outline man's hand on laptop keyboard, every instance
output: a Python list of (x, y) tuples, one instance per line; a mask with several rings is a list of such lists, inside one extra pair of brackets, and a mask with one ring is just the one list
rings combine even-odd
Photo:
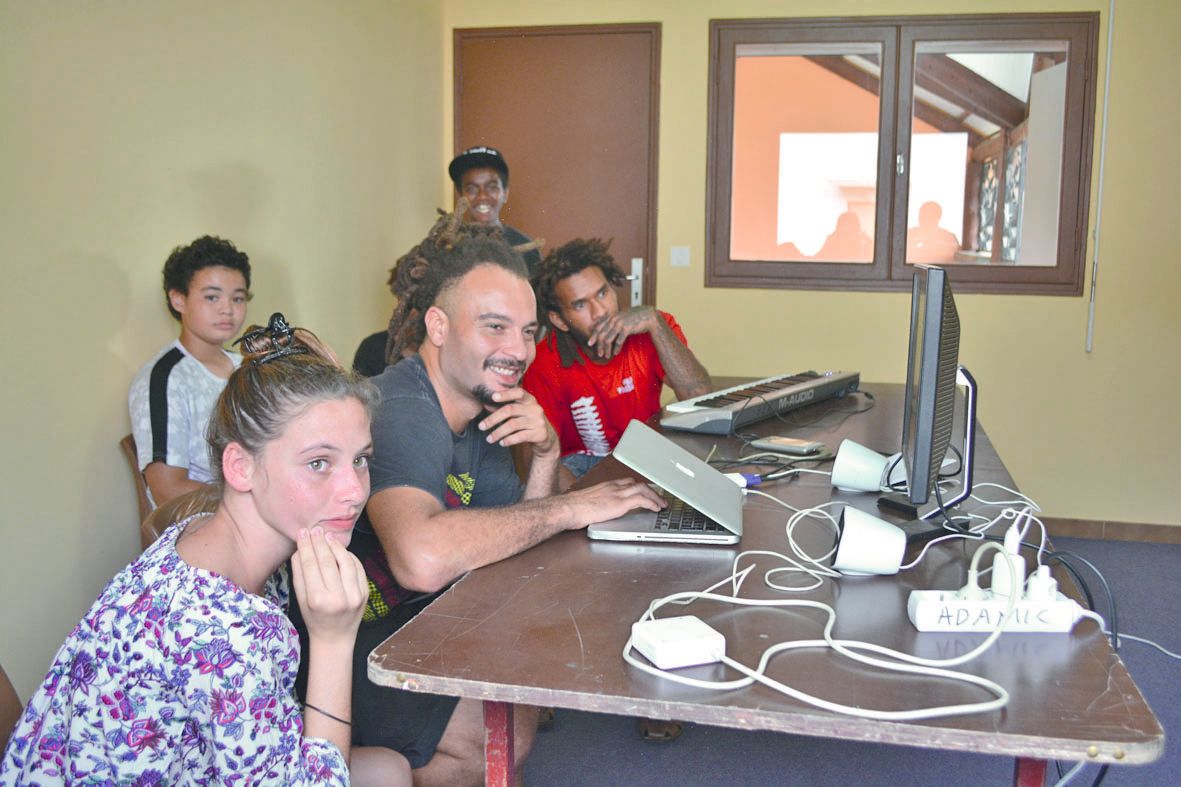
[(657, 512), (667, 505), (667, 501), (645, 483), (630, 479), (621, 479), (600, 483), (585, 489), (565, 493), (561, 497), (571, 508), (570, 529), (578, 529), (594, 523), (612, 520), (638, 508)]

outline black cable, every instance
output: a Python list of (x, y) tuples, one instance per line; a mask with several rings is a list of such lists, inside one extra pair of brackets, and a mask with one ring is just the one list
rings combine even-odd
[[(1071, 561), (1076, 560), (1086, 565), (1099, 580), (1103, 589), (1109, 613), (1107, 618), (1113, 650), (1118, 652), (1120, 648), (1118, 633), (1118, 611), (1115, 598), (1106, 579), (1094, 564), (1081, 556), (1065, 550), (1045, 551), (1044, 559), (1056, 561), (1066, 569), (1083, 594), (1088, 610), (1097, 611), (1094, 597), (1089, 585)], [(1040, 544), (1023, 541), (1020, 546), (1036, 551), (1040, 550)], [(1003, 537), (986, 535), (983, 539), (1003, 543)]]
[[(957, 466), (952, 470), (944, 472), (941, 468), (937, 476), (937, 481), (951, 479), (959, 475), (963, 470), (964, 463), (962, 454), (960, 450), (954, 446), (949, 446), (949, 450), (954, 453), (957, 460)], [(884, 477), (888, 479), (892, 476), (894, 471), (903, 459), (901, 452), (893, 460), (888, 466)], [(891, 491), (900, 492), (906, 490), (908, 482), (907, 480), (902, 480), (887, 484), (887, 486)]]
[[(1102, 585), (1107, 602), (1109, 613), (1107, 620), (1109, 626), (1111, 643), (1114, 651), (1118, 652), (1120, 647), (1118, 635), (1118, 616), (1115, 598), (1106, 579), (1094, 564), (1079, 555), (1063, 550), (1054, 550), (1045, 552), (1046, 560), (1055, 560), (1065, 568), (1084, 595), (1089, 610), (1096, 611), (1095, 600), (1089, 586), (1077, 569), (1067, 558), (1083, 562), (1099, 580)], [(943, 502), (940, 488), (937, 482), (934, 488), (938, 509), (942, 516), (946, 527), (957, 533), (970, 534), (970, 530), (956, 523), (951, 519)], [(1022, 541), (1020, 546), (1040, 551), (1041, 545)], [(1003, 537), (983, 535), (983, 539), (1004, 543)]]
[[(1094, 611), (1095, 607), (1095, 603), (1093, 595), (1088, 584), (1073, 564), (1059, 556), (1056, 558), (1057, 562), (1065, 568), (1071, 576), (1073, 580), (1082, 592), (1088, 608)], [(1031, 547), (1037, 549), (1036, 545), (1023, 544)]]
[(941, 467), (937, 475), (938, 480), (953, 478), (961, 473), (963, 469), (963, 456), (959, 449), (952, 445), (948, 448), (955, 454), (957, 461), (957, 465), (953, 471), (943, 472)]
[(740, 456), (734, 459), (720, 458), (711, 458), (708, 463), (724, 471), (728, 471), (741, 467), (771, 468), (755, 473), (762, 482), (775, 481), (787, 477), (789, 481), (795, 478), (791, 473), (802, 465), (817, 465), (834, 459), (834, 454), (827, 451), (821, 453), (807, 456), (797, 456), (767, 452), (762, 452), (748, 456)]
[(942, 516), (945, 526), (954, 532), (961, 534), (971, 534), (969, 528), (953, 521), (950, 516), (942, 498), (941, 489), (937, 481), (934, 487), (934, 489), (938, 510)]
[[(1111, 634), (1110, 634), (1113, 650), (1117, 652), (1121, 649), (1118, 634), (1118, 618), (1115, 598), (1107, 581), (1100, 571), (1088, 560), (1079, 555), (1063, 550), (1057, 550), (1046, 555), (1050, 557), (1054, 557), (1061, 561), (1064, 555), (1068, 556), (1073, 560), (1078, 560), (1087, 566), (1101, 582), (1107, 600), (1109, 612), (1107, 620)], [(1087, 594), (1090, 608), (1094, 611), (1094, 604)]]
[[(797, 465), (808, 463), (819, 464), (824, 462), (834, 460), (835, 454), (825, 451), (820, 454), (804, 457), (793, 458), (788, 461), (783, 463), (784, 467), (763, 476), (763, 481), (769, 481), (778, 480), (799, 469)], [(799, 477), (797, 475), (792, 475), (789, 480)]]
[[(758, 456), (763, 456), (763, 454), (754, 454), (746, 456), (740, 456), (734, 459), (720, 458), (711, 458), (708, 463), (724, 470), (730, 470), (737, 467), (750, 466), (770, 466), (778, 469), (788, 464), (796, 458), (783, 455), (779, 458), (771, 452), (767, 452), (764, 458), (754, 458)], [(799, 457), (799, 459), (810, 459), (814, 457)]]
[[(884, 476), (888, 481), (892, 476), (894, 471), (901, 462), (903, 458), (900, 452), (888, 466)], [(900, 492), (906, 487), (906, 481), (897, 481), (899, 482), (888, 483), (887, 486), (891, 491)]]
[(876, 406), (876, 400), (870, 392), (860, 390), (851, 392), (846, 396), (860, 395), (865, 397), (868, 401), (868, 405), (859, 409), (847, 410), (838, 406), (840, 399), (815, 418), (808, 421), (801, 421), (798, 417), (798, 411), (791, 411), (785, 414), (776, 413), (775, 417), (782, 422), (790, 426), (805, 427), (814, 425), (822, 421), (834, 412), (844, 413), (843, 417), (835, 423), (833, 427), (839, 426), (854, 415), (867, 412)]
[[(730, 429), (727, 436), (732, 437), (738, 437), (737, 433), (733, 430), (739, 416), (754, 399), (760, 399), (764, 405), (773, 411), (774, 408), (764, 394), (757, 393), (746, 397), (739, 408), (733, 414), (730, 421)], [(763, 420), (769, 416), (764, 416), (754, 420)], [(777, 413), (772, 412), (767, 415), (778, 415)]]
[[(1081, 591), (1089, 609), (1094, 610), (1095, 606), (1094, 599), (1088, 584), (1081, 575), (1076, 567), (1067, 560), (1063, 559), (1060, 555), (1055, 555), (1054, 559), (1065, 568)], [(1042, 548), (1040, 544), (1023, 541), (1018, 545), (1036, 552)], [(982, 540), (992, 541), (1003, 544), (1004, 540), (1002, 536), (982, 535)], [(1049, 558), (1056, 553), (1047, 552), (1045, 557)]]

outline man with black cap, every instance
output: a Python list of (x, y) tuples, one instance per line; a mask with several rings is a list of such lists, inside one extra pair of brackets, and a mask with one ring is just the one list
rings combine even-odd
[[(509, 170), (503, 155), (495, 148), (481, 145), (464, 150), (452, 160), (448, 168), (449, 175), (455, 186), (457, 196), (466, 198), (468, 206), (463, 219), (469, 222), (502, 227), (504, 240), (511, 246), (516, 247), (533, 242), (530, 238), (516, 229), (501, 222), (499, 213), (507, 200), (509, 189)], [(531, 278), (536, 275), (541, 262), (540, 255), (536, 247), (522, 252)]]
[[(501, 239), (520, 253), (526, 263), (531, 281), (538, 273), (542, 262), (537, 247), (520, 248), (533, 243), (532, 239), (514, 228), (501, 222), (499, 213), (507, 200), (509, 175), (508, 166), (499, 150), (486, 146), (476, 146), (463, 151), (450, 162), (448, 170), (458, 196), (466, 197), (467, 205), (461, 221), (475, 225), (497, 228)], [(364, 338), (356, 351), (353, 363), (354, 370), (369, 377), (379, 375), (387, 366), (388, 330), (380, 330)], [(424, 258), (419, 251), (431, 242), (440, 249), (438, 234), (448, 225), (449, 215), (435, 224), (425, 240), (397, 261), (399, 266), (407, 259), (412, 266)], [(461, 228), (446, 230), (449, 245), (459, 238), (484, 233), (472, 227), (468, 232)], [(390, 286), (399, 301), (405, 296), (398, 291), (397, 269), (391, 269)]]

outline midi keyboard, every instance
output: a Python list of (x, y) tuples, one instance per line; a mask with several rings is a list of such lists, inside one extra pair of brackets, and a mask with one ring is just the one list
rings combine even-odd
[(660, 423), (662, 427), (707, 434), (727, 435), (749, 424), (825, 400), (840, 397), (857, 390), (859, 385), (859, 373), (839, 371), (818, 372), (808, 371), (795, 374), (775, 376), (717, 391), (667, 405), (664, 409)]

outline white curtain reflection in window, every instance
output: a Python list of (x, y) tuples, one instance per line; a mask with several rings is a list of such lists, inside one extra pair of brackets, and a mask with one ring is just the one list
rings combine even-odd
[(778, 244), (794, 244), (801, 256), (848, 262), (871, 262), (873, 257), (874, 203), (879, 136), (875, 133), (780, 133), (777, 239)]
[[(785, 133), (780, 135), (778, 191), (777, 244), (794, 246), (800, 259), (861, 263), (872, 263), (878, 138), (876, 133)], [(952, 233), (958, 244), (962, 231), (962, 221), (965, 182), (964, 163), (967, 152), (967, 135), (962, 133), (943, 134), (916, 134), (912, 139), (910, 177), (911, 195), (908, 225), (920, 227), (920, 208), (927, 203), (936, 203), (943, 218), (935, 222)], [(923, 216), (932, 215), (929, 207)]]

